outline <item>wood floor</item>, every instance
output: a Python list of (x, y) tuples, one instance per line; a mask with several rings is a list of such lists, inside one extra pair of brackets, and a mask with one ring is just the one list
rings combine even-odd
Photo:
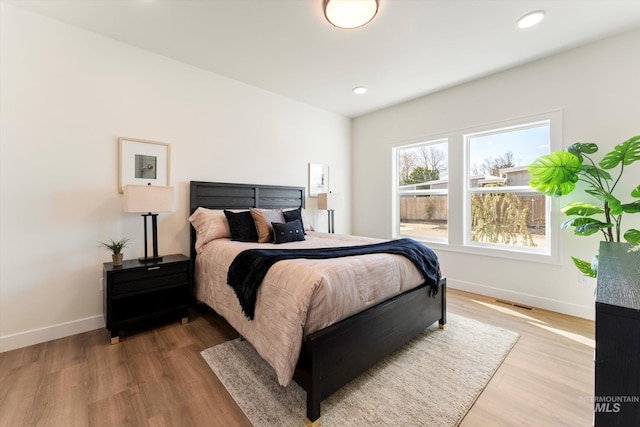
[[(235, 331), (215, 313), (201, 308), (190, 311), (190, 323), (183, 325), (176, 321), (121, 335), (121, 344), (110, 345), (107, 330), (98, 330), (0, 354), (0, 426), (225, 426), (249, 426), (251, 425), (199, 354), (201, 350), (236, 337)], [(530, 311), (498, 302), (494, 299), (449, 289), (448, 311), (518, 332), (520, 339), (462, 422), (461, 426), (592, 426), (593, 360), (594, 322), (537, 309)]]

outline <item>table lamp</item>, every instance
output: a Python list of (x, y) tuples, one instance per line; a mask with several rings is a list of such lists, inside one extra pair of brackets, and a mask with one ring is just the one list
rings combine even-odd
[(318, 209), (328, 211), (328, 233), (335, 233), (334, 224), (334, 213), (335, 209), (340, 208), (342, 204), (342, 198), (340, 194), (330, 192), (328, 193), (318, 193)]
[[(144, 229), (145, 255), (143, 258), (139, 258), (139, 262), (154, 262), (161, 261), (162, 257), (158, 255), (157, 224), (157, 212), (167, 212), (174, 211), (174, 187), (153, 186), (149, 185), (144, 186), (134, 185), (128, 185), (124, 187), (124, 199), (123, 208), (124, 212), (133, 213), (143, 213)], [(148, 216), (152, 218), (152, 234), (153, 256), (149, 257), (148, 252), (147, 221)]]

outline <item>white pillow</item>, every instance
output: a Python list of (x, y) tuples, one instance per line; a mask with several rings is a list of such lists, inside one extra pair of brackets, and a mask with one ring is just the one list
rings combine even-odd
[(213, 240), (221, 238), (231, 238), (231, 234), (228, 222), (224, 214), (223, 210), (214, 210), (200, 207), (188, 218), (196, 231), (196, 241), (195, 248), (197, 253), (201, 253), (205, 244)]
[(308, 218), (306, 214), (306, 211), (303, 207), (301, 210), (302, 219), (303, 217), (304, 229), (306, 231), (315, 231), (313, 226)]

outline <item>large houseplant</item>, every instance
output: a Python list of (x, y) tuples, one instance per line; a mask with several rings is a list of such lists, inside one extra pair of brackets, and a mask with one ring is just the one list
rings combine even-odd
[[(623, 232), (622, 225), (623, 214), (640, 213), (640, 185), (636, 186), (629, 195), (636, 200), (623, 202), (618, 194), (614, 194), (626, 167), (640, 160), (640, 136), (635, 136), (617, 145), (597, 163), (590, 156), (598, 151), (598, 145), (591, 143), (575, 143), (563, 151), (553, 152), (539, 157), (528, 167), (531, 177), (530, 186), (543, 194), (556, 197), (571, 193), (579, 181), (585, 184), (584, 193), (594, 197), (601, 203), (575, 202), (565, 206), (561, 211), (570, 217), (562, 223), (562, 230), (573, 227), (575, 235), (588, 236), (600, 232), (606, 241), (621, 242), (621, 234), (628, 243), (640, 243), (640, 230), (631, 228)], [(582, 273), (590, 277), (597, 277), (597, 255), (591, 263), (572, 256), (573, 262)], [(618, 173), (613, 176), (607, 171), (619, 167)]]

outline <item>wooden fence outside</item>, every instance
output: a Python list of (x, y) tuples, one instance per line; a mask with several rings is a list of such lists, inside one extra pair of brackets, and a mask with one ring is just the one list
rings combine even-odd
[[(400, 202), (400, 218), (401, 222), (447, 221), (448, 207), (447, 200), (447, 196), (412, 196), (410, 197), (401, 197)], [(529, 226), (544, 226), (546, 219), (546, 214), (545, 210), (546, 198), (544, 195), (536, 194), (530, 194), (526, 195), (518, 195), (522, 208), (530, 208), (530, 217)]]
[(407, 222), (438, 221), (446, 221), (448, 213), (448, 200), (447, 196), (415, 196), (411, 197), (401, 197), (400, 202), (400, 220)]

